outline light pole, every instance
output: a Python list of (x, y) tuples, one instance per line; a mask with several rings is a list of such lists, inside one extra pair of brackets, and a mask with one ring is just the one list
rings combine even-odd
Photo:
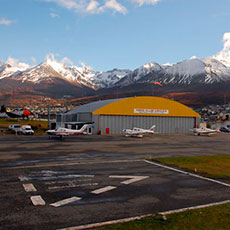
[(48, 101), (48, 128), (50, 128), (50, 105)]

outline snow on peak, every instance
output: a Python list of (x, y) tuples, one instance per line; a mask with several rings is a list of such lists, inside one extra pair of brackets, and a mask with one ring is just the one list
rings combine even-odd
[(205, 73), (205, 64), (200, 60), (196, 58), (192, 58), (194, 59), (189, 59), (182, 62), (175, 64), (167, 69), (166, 70), (168, 74), (184, 76), (186, 77), (190, 76), (197, 75)]
[(132, 71), (128, 70), (123, 70), (113, 69), (113, 70), (105, 72), (101, 72), (95, 73), (95, 75), (91, 78), (93, 83), (99, 88), (111, 87), (121, 79), (127, 75)]
[(151, 62), (143, 65), (143, 69), (147, 69), (152, 70), (152, 69), (159, 70), (161, 69), (160, 65), (155, 62)]
[(155, 62), (150, 62), (152, 63), (148, 63), (135, 70), (134, 71), (134, 79), (132, 79), (136, 81), (138, 80), (143, 76), (148, 74), (153, 71), (156, 71), (157, 72), (162, 70), (161, 64), (160, 66), (159, 64)]
[(230, 68), (226, 67), (226, 65), (225, 65), (221, 62), (216, 59), (212, 58), (205, 58), (201, 60), (206, 64), (205, 71), (206, 69), (206, 77), (205, 82), (209, 83), (210, 82), (214, 82), (214, 81), (218, 82), (221, 80), (223, 80), (224, 81), (229, 79), (230, 73)]
[(12, 66), (12, 68), (13, 68), (17, 71), (23, 71), (31, 67), (29, 66), (31, 65), (29, 65), (25, 63), (19, 62), (19, 60), (11, 57), (10, 56), (6, 62), (6, 64), (8, 64)]
[(191, 56), (193, 57), (190, 57), (190, 59), (199, 59), (195, 56)]
[(95, 72), (91, 70), (91, 67), (87, 66), (85, 63), (81, 62), (81, 67), (79, 67), (72, 65), (72, 62), (68, 59), (68, 64), (71, 64), (69, 67), (69, 65), (65, 65), (64, 62), (66, 62), (66, 58), (63, 58), (60, 62), (56, 60), (53, 54), (51, 54), (46, 56), (46, 61), (54, 70), (60, 74), (66, 79), (73, 82), (78, 82), (84, 85), (95, 88), (100, 88), (107, 87), (112, 85), (126, 75), (128, 72), (124, 70), (119, 70), (115, 69), (111, 71), (103, 72)]
[(224, 45), (223, 49), (216, 55), (212, 57), (214, 58), (221, 62), (228, 67), (230, 67), (230, 33), (228, 32), (229, 33), (225, 33), (223, 37), (223, 41)]
[(161, 65), (161, 66), (165, 67), (169, 67), (175, 65), (172, 63), (166, 63)]

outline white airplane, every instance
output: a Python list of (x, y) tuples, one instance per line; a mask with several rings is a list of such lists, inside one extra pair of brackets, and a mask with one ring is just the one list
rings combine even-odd
[(152, 134), (156, 133), (155, 131), (155, 127), (157, 126), (153, 125), (150, 129), (146, 129), (134, 127), (133, 129), (123, 129), (122, 131), (125, 135), (127, 137), (143, 137), (144, 134)]
[(218, 125), (217, 129), (213, 130), (215, 129), (205, 128), (203, 127), (199, 128), (195, 128), (189, 130), (191, 131), (196, 135), (200, 136), (201, 135), (206, 135), (210, 136), (215, 134), (220, 133), (220, 128)]
[(48, 130), (46, 131), (50, 138), (50, 136), (56, 136), (62, 138), (63, 136), (78, 135), (86, 131), (86, 130), (89, 125), (85, 124), (86, 125), (83, 125), (81, 129), (76, 130), (72, 129), (70, 129), (59, 127), (53, 130)]

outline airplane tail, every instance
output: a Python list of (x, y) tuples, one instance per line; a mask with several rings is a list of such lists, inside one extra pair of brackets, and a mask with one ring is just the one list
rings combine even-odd
[(4, 105), (1, 106), (1, 111), (0, 112), (2, 113), (6, 112), (6, 109)]
[(156, 125), (153, 125), (150, 129), (151, 131), (155, 131), (155, 129)]
[(85, 126), (84, 124), (80, 130), (81, 133), (85, 131), (88, 126), (86, 123)]

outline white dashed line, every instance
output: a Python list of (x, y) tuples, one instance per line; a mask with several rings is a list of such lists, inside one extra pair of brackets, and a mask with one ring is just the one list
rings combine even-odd
[(81, 197), (73, 197), (66, 199), (50, 204), (50, 205), (54, 207), (58, 207), (71, 203), (76, 201), (81, 200)]
[(34, 186), (33, 184), (23, 184), (23, 186), (26, 192), (36, 192), (37, 190)]
[(44, 206), (45, 205), (45, 201), (43, 200), (41, 196), (37, 195), (39, 196), (31, 196), (30, 198), (34, 206)]
[(160, 167), (168, 169), (172, 171), (173, 171), (187, 175), (195, 177), (201, 179), (212, 182), (223, 185), (224, 186), (230, 187), (230, 184), (229, 184), (219, 181), (209, 178), (205, 177), (195, 174), (184, 171), (170, 167), (165, 165), (159, 164), (158, 163), (146, 160), (143, 160), (147, 163)]
[(106, 187), (95, 190), (90, 193), (97, 194), (98, 194), (106, 192), (117, 188), (113, 186), (106, 186)]
[(108, 177), (113, 178), (118, 178), (120, 179), (129, 178), (129, 180), (126, 180), (120, 183), (124, 184), (129, 184), (145, 179), (149, 178), (149, 176), (126, 176), (116, 175), (112, 175)]

